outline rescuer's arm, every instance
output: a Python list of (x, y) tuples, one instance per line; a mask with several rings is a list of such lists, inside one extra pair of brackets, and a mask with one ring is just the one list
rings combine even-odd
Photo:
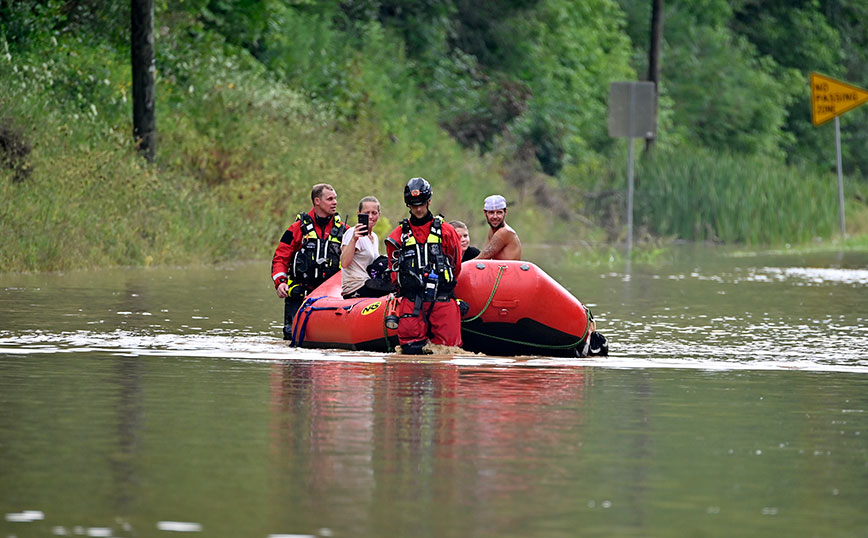
[(300, 247), (301, 242), (300, 223), (297, 221), (290, 226), (284, 233), (275, 251), (272, 262), (272, 277), (278, 297), (285, 298), (292, 292), (294, 287), (299, 285), (293, 283), (289, 276), (289, 268), (293, 255)]

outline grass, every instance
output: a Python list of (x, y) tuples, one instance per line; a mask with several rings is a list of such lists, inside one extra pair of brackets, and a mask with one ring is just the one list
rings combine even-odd
[(637, 219), (656, 235), (699, 241), (712, 241), (761, 245), (807, 242), (832, 235), (836, 229), (837, 215), (837, 194), (833, 178), (814, 172), (788, 167), (766, 158), (717, 154), (696, 150), (688, 153), (676, 152), (658, 154), (655, 159), (642, 163), (640, 170), (641, 186), (636, 195)]
[[(117, 56), (121, 54), (75, 42), (78, 59), (104, 55), (104, 62), (79, 61), (73, 66), (39, 55), (0, 58), (0, 111), (33, 149), (27, 156), (29, 176), (18, 182), (12, 168), (0, 168), (0, 229), (5, 240), (0, 253), (0, 271), (48, 271), (87, 267), (200, 263), (270, 257), (279, 238), (298, 212), (310, 209), (309, 190), (314, 183), (330, 182), (339, 192), (339, 212), (354, 216), (359, 198), (374, 193), (383, 203), (382, 235), (407, 213), (402, 201), (403, 186), (411, 176), (424, 175), (434, 186), (433, 210), (470, 222), (478, 212), (477, 204), (493, 190), (509, 193), (494, 158), (483, 158), (461, 149), (438, 127), (435, 119), (419, 112), (416, 120), (386, 134), (376, 121), (360, 120), (351, 125), (339, 123), (291, 88), (269, 79), (265, 74), (211, 48), (208, 53), (217, 60), (199, 63), (182, 80), (166, 69), (157, 86), (158, 160), (148, 166), (130, 147), (128, 68)], [(78, 77), (98, 81), (87, 95), (70, 87), (70, 69), (79, 70)], [(59, 43), (57, 54), (68, 54), (74, 45)]]

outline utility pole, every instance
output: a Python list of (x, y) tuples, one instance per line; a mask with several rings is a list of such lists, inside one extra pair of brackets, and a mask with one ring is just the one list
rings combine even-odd
[[(655, 91), (653, 113), (654, 124), (656, 125), (657, 121), (659, 94), (660, 50), (663, 28), (663, 22), (664, 0), (652, 0), (651, 27), (651, 33), (649, 49), (648, 75), (647, 80), (654, 83)], [(653, 149), (655, 141), (654, 137), (646, 138), (646, 155)]]
[(154, 21), (154, 0), (131, 0), (131, 56), (133, 112), (133, 131), (136, 148), (149, 162), (154, 162), (156, 153), (155, 98)]

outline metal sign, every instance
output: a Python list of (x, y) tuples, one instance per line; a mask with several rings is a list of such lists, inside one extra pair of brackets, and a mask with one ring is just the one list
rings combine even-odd
[(839, 116), (846, 112), (863, 104), (868, 101), (868, 91), (835, 79), (816, 73), (811, 73), (810, 78), (812, 113), (812, 122), (816, 127), (834, 118), (835, 122), (836, 158), (838, 184), (840, 233), (842, 237), (846, 237), (845, 208), (843, 181), (840, 123)]
[(610, 86), (609, 99), (609, 136), (614, 137), (641, 138), (653, 138), (656, 134), (656, 124), (654, 114), (654, 109), (656, 94), (655, 83), (646, 81), (640, 82), (612, 82)]
[(868, 102), (868, 91), (835, 79), (813, 72), (810, 77), (812, 112), (812, 122), (816, 127), (850, 110)]
[(631, 81), (627, 82), (612, 82), (610, 86), (609, 99), (609, 136), (614, 137), (628, 137), (628, 167), (627, 174), (628, 180), (627, 203), (627, 272), (629, 273), (630, 257), (632, 249), (634, 172), (634, 138), (654, 138), (656, 134), (656, 116), (655, 111), (656, 87), (653, 82), (644, 82)]

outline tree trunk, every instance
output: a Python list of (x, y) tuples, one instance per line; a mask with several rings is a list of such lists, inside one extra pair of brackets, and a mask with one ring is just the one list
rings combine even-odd
[[(648, 77), (648, 81), (655, 83), (655, 89), (654, 108), (653, 113), (655, 126), (657, 123), (657, 117), (659, 94), (660, 50), (663, 28), (663, 20), (664, 0), (652, 0), (651, 29), (651, 34), (649, 50)], [(653, 149), (655, 141), (655, 137), (646, 138), (646, 153), (648, 153)]]
[(154, 0), (131, 0), (131, 53), (134, 138), (137, 150), (149, 161), (154, 162), (156, 153), (155, 98), (155, 71), (154, 48)]

